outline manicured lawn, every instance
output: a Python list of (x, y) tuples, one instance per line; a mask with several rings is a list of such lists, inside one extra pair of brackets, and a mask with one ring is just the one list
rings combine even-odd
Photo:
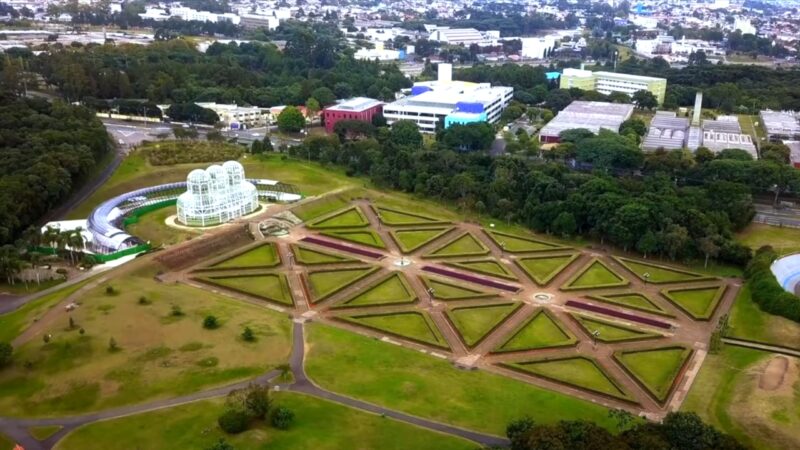
[(357, 315), (345, 317), (343, 319), (353, 323), (362, 325), (379, 331), (383, 331), (393, 335), (424, 343), (430, 344), (437, 347), (449, 348), (447, 343), (436, 326), (427, 314), (423, 312), (400, 312), (402, 313), (371, 315)]
[(323, 264), (343, 263), (356, 261), (355, 259), (344, 256), (312, 249), (298, 245), (292, 245), (292, 252), (297, 263), (306, 265)]
[(131, 224), (126, 227), (126, 231), (133, 235), (151, 243), (155, 247), (160, 245), (167, 246), (177, 244), (196, 237), (202, 234), (201, 230), (178, 229), (167, 225), (166, 221), (169, 217), (177, 214), (176, 206), (170, 205), (144, 214), (140, 216), (138, 222)]
[(346, 207), (348, 203), (347, 199), (343, 196), (334, 194), (310, 201), (292, 209), (291, 212), (304, 221), (309, 221), (321, 216), (329, 214)]
[(678, 347), (626, 352), (622, 351), (615, 353), (615, 358), (624, 366), (660, 401), (665, 401), (669, 393), (673, 383), (684, 363), (691, 353), (689, 349)]
[(315, 301), (320, 301), (337, 292), (349, 285), (375, 272), (379, 268), (368, 267), (363, 268), (332, 270), (325, 270), (308, 273), (307, 279), (314, 302)]
[(793, 348), (800, 349), (800, 324), (791, 320), (764, 312), (752, 301), (749, 286), (745, 284), (740, 290), (729, 314), (729, 329), (727, 334), (731, 337), (738, 338)]
[(357, 206), (353, 206), (336, 214), (324, 217), (307, 225), (309, 228), (322, 229), (348, 227), (360, 227), (367, 226), (369, 223), (367, 219)]
[(422, 214), (410, 213), (384, 207), (377, 206), (375, 209), (380, 218), (381, 222), (387, 225), (394, 226), (422, 225), (448, 222), (445, 220), (440, 218), (423, 215)]
[(607, 377), (602, 369), (591, 359), (584, 357), (571, 357), (563, 359), (546, 360), (514, 363), (508, 366), (552, 380), (564, 383), (592, 391), (623, 399), (627, 398), (625, 392)]
[(513, 253), (535, 252), (551, 250), (563, 248), (561, 245), (531, 238), (497, 231), (491, 231), (487, 230), (488, 235), (502, 248), (506, 251)]
[(527, 415), (539, 423), (553, 423), (559, 420), (585, 419), (595, 421), (601, 426), (612, 427), (614, 423), (608, 418), (606, 409), (598, 405), (503, 376), (480, 371), (465, 371), (455, 368), (449, 361), (422, 354), (415, 350), (401, 347), (328, 326), (312, 323), (306, 328), (310, 349), (307, 354), (306, 369), (310, 377), (321, 386), (343, 394), (419, 416), (498, 435), (504, 435), (507, 424), (511, 421)]
[(15, 446), (15, 442), (1, 433), (0, 434), (0, 450), (12, 450)]
[(571, 263), (581, 255), (577, 253), (572, 254), (522, 258), (518, 259), (517, 263), (533, 281), (542, 286), (548, 283)]
[(687, 281), (697, 280), (707, 278), (702, 275), (687, 271), (671, 268), (642, 261), (619, 257), (617, 260), (623, 265), (637, 275), (640, 279), (645, 280), (645, 274), (649, 274), (648, 282), (657, 283), (665, 283)]
[(607, 303), (614, 304), (634, 309), (671, 317), (672, 315), (653, 302), (643, 294), (636, 293), (617, 294), (609, 294), (602, 296), (591, 296), (590, 298)]
[(278, 255), (276, 247), (274, 243), (269, 242), (251, 249), (218, 263), (212, 266), (215, 268), (240, 268), (263, 267), (274, 267), (280, 263), (280, 259)]
[(378, 233), (372, 230), (355, 231), (347, 230), (335, 230), (331, 231), (324, 231), (320, 234), (327, 236), (380, 249), (385, 249), (386, 245)]
[(719, 302), (720, 299), (724, 292), (724, 286), (714, 286), (712, 287), (691, 288), (677, 289), (671, 289), (662, 291), (663, 295), (694, 318), (702, 320), (710, 318)]
[(800, 251), (800, 229), (762, 224), (751, 223), (742, 231), (736, 235), (736, 240), (741, 243), (750, 247), (755, 250), (765, 245), (771, 245), (779, 255), (794, 253)]
[(63, 427), (56, 425), (54, 426), (50, 426), (32, 427), (28, 430), (32, 436), (36, 439), (40, 441), (44, 440), (48, 438), (57, 432)]
[(462, 300), (489, 297), (493, 296), (493, 294), (474, 289), (456, 285), (448, 282), (426, 277), (422, 277), (422, 280), (428, 289), (433, 289), (433, 298), (441, 300)]
[(151, 449), (204, 449), (223, 438), (236, 449), (293, 450), (312, 448), (320, 450), (359, 449), (393, 449), (398, 450), (415, 449), (472, 450), (476, 444), (322, 400), (296, 393), (281, 392), (274, 394), (275, 404), (287, 407), (295, 413), (295, 420), (289, 430), (279, 430), (260, 424), (239, 435), (227, 435), (218, 428), (217, 417), (224, 411), (223, 400), (217, 399), (178, 406), (171, 408), (88, 425), (80, 428), (68, 435), (56, 448), (60, 450), (99, 448), (126, 450)]
[(453, 228), (445, 227), (439, 227), (435, 228), (417, 228), (405, 230), (395, 230), (391, 231), (391, 235), (397, 244), (404, 253), (410, 253), (449, 232)]
[(455, 262), (448, 264), (454, 267), (465, 269), (473, 272), (513, 280), (517, 280), (513, 273), (507, 269), (504, 265), (492, 259), (485, 259), (487, 260), (471, 261)]
[(284, 274), (271, 273), (269, 274), (230, 276), (226, 275), (218, 276), (202, 277), (198, 278), (202, 281), (228, 288), (268, 300), (287, 305), (293, 305), (293, 300), (289, 286)]
[(655, 333), (647, 332), (618, 324), (602, 320), (593, 319), (586, 316), (573, 315), (585, 331), (590, 335), (597, 332), (596, 340), (602, 342), (619, 342), (633, 340), (637, 340), (660, 337), (663, 335)]
[(513, 334), (495, 352), (499, 353), (506, 352), (521, 351), (542, 348), (558, 347), (571, 345), (576, 342), (576, 338), (557, 322), (558, 319), (554, 318), (544, 310), (539, 310)]
[[(793, 448), (800, 448), (800, 414), (800, 391), (788, 379), (780, 389), (768, 390), (759, 387), (766, 363), (776, 355), (756, 350), (727, 345), (716, 355), (708, 355), (681, 409), (696, 412), (707, 422), (737, 438), (740, 442), (758, 450)], [(797, 371), (797, 360), (790, 359)]]
[(463, 307), (455, 308), (447, 312), (448, 317), (462, 337), (467, 346), (472, 347), (476, 345), (496, 326), (502, 322), (518, 309), (522, 305), (515, 303), (507, 303), (505, 304), (471, 307)]
[[(114, 279), (113, 284), (117, 294), (106, 295), (105, 284), (89, 290), (79, 298), (80, 306), (69, 314), (77, 325), (73, 330), (68, 328), (68, 314), (62, 309), (35, 324), (37, 331), (30, 341), (15, 348), (15, 364), (0, 371), (0, 409), (6, 416), (55, 416), (80, 413), (180, 395), (253, 377), (287, 361), (290, 349), (291, 322), (282, 314), (182, 284), (162, 284), (153, 279), (156, 270), (148, 256), (129, 263)], [(215, 315), (221, 325), (217, 330), (207, 330), (202, 327), (203, 317)], [(243, 342), (240, 335), (246, 325), (255, 332), (256, 342)], [(109, 340), (113, 337), (117, 343), (118, 351), (109, 351)], [(44, 344), (41, 336), (46, 333), (53, 335), (50, 343)], [(173, 315), (173, 304), (181, 309), (182, 315)], [(148, 304), (140, 304), (140, 297), (145, 297)], [(31, 361), (28, 369), (21, 361)], [(80, 327), (86, 331), (84, 335), (79, 334)]]
[(629, 284), (627, 280), (612, 270), (599, 260), (595, 259), (590, 262), (582, 269), (573, 276), (561, 289), (593, 289), (606, 287), (625, 286)]
[(9, 313), (0, 315), (0, 342), (10, 342), (14, 339), (36, 320), (64, 298), (68, 297), (90, 281), (82, 281), (82, 282), (66, 287), (55, 292), (38, 298)]
[(438, 248), (427, 255), (429, 257), (443, 257), (466, 256), (484, 255), (489, 253), (489, 250), (476, 238), (467, 232), (450, 242)]
[(373, 306), (382, 305), (412, 303), (416, 301), (416, 296), (413, 290), (408, 284), (403, 273), (395, 272), (347, 300), (336, 306), (339, 307)]

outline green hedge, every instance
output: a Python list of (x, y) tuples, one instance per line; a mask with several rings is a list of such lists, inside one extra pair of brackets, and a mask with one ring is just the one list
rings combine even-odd
[(749, 263), (745, 271), (745, 277), (752, 294), (752, 299), (763, 311), (790, 319), (796, 322), (800, 322), (800, 297), (788, 292), (783, 289), (770, 269), (771, 264), (778, 256), (771, 247), (766, 246), (759, 249)]

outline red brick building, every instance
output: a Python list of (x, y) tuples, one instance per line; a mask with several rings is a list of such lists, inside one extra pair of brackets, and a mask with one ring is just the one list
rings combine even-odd
[(383, 103), (374, 99), (363, 97), (358, 97), (349, 99), (324, 109), (322, 115), (327, 133), (333, 133), (334, 127), (337, 122), (343, 120), (358, 120), (367, 122), (371, 122), (373, 117), (382, 113)]

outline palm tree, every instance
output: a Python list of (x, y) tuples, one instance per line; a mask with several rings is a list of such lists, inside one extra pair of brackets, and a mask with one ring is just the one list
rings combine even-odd
[(68, 241), (71, 251), (78, 250), (82, 253), (85, 249), (85, 245), (86, 241), (82, 233), (82, 227), (78, 227), (73, 230), (70, 233)]
[[(57, 235), (56, 242), (59, 252), (66, 250), (66, 249), (69, 244), (70, 236), (72, 231), (59, 231)], [(70, 249), (69, 253), (70, 257), (70, 261), (72, 261), (72, 253)]]
[(31, 226), (26, 229), (22, 234), (22, 238), (28, 247), (32, 247), (34, 248), (38, 247), (42, 244), (44, 237), (41, 229), (35, 226)]

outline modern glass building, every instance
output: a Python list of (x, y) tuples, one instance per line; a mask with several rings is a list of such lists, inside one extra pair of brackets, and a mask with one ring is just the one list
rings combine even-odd
[(255, 186), (245, 179), (244, 170), (241, 164), (235, 161), (228, 161), (220, 165), (212, 165), (207, 170), (197, 169), (190, 172), (187, 178), (186, 192), (180, 195), (177, 200), (177, 213), (179, 222), (191, 226), (211, 226), (227, 222), (255, 211), (258, 207), (258, 193)]

